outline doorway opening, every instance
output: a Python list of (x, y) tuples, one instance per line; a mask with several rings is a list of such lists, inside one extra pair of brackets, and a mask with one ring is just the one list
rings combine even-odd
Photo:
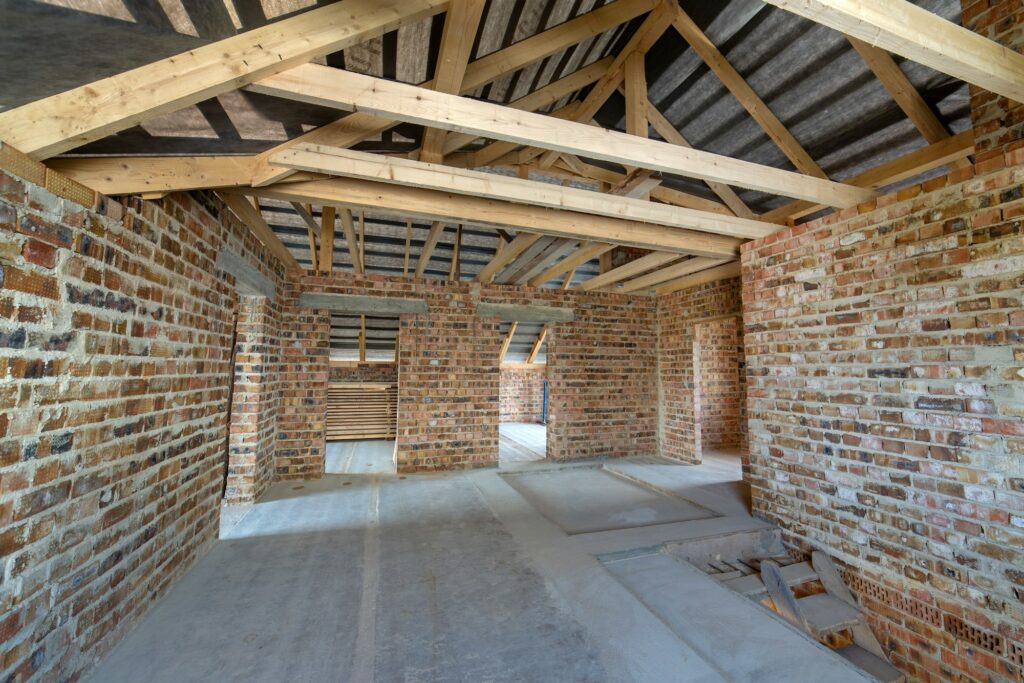
[(397, 353), (400, 323), (398, 316), (382, 317), (335, 313), (331, 317), (330, 370), (325, 428), (326, 447), (325, 474), (396, 474), (395, 450), (397, 429), (399, 376)]
[(545, 324), (507, 322), (502, 324), (502, 343), (499, 396), (499, 466), (505, 467), (518, 463), (544, 460), (547, 456), (548, 400), (547, 353), (548, 328)]
[(740, 319), (736, 316), (726, 316), (703, 321), (695, 325), (694, 354), (694, 405), (696, 448), (705, 463), (710, 458), (742, 459), (745, 393), (743, 382), (743, 352), (739, 327)]

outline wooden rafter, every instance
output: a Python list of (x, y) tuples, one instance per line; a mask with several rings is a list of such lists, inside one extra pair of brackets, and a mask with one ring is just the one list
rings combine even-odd
[(552, 279), (566, 273), (573, 272), (581, 265), (595, 258), (599, 258), (601, 254), (611, 250), (616, 245), (597, 242), (599, 243), (582, 243), (576, 251), (562, 260), (528, 281), (528, 285), (534, 287), (540, 286)]
[(415, 272), (414, 277), (419, 278), (423, 277), (425, 270), (442, 235), (445, 229), (445, 223), (442, 221), (436, 221), (431, 224), (428, 236), (421, 251)]
[(541, 348), (543, 345), (548, 333), (549, 326), (546, 323), (542, 328), (531, 347), (531, 348), (526, 360), (526, 364), (534, 364)]
[(876, 46), (1018, 102), (1024, 102), (1024, 56), (976, 33), (904, 0), (771, 0), (766, 0), (771, 4)]
[[(851, 184), (876, 189), (882, 188), (965, 158), (974, 153), (974, 139), (973, 130), (966, 131), (900, 157), (857, 175), (847, 181)], [(760, 215), (763, 220), (780, 223), (821, 210), (827, 207), (809, 202), (797, 201)]]
[(719, 181), (752, 189), (842, 207), (867, 201), (876, 196), (874, 192), (830, 181), (698, 150), (681, 148), (671, 144), (509, 108), (488, 102), (475, 100), (313, 64), (306, 64), (249, 86), (254, 91), (319, 105), (365, 110), (413, 123), (422, 123), (451, 130), (527, 144), (612, 162), (707, 180)]
[(164, 113), (172, 112), (298, 65), (320, 56), (333, 53), (398, 28), (403, 23), (416, 21), (444, 10), (447, 0), (344, 0), (234, 36), (1, 113), (0, 128), (4, 142), (37, 159), (48, 158), (117, 132)]
[(274, 165), (368, 180), (377, 180), (409, 187), (415, 187), (581, 212), (610, 217), (626, 218), (655, 224), (750, 238), (762, 237), (776, 230), (775, 226), (750, 219), (713, 214), (626, 197), (601, 196), (591, 191), (487, 173), (344, 149), (302, 145), (272, 157)]
[(412, 220), (406, 220), (406, 234), (404, 254), (403, 265), (403, 276), (408, 278), (408, 274), (410, 262), (410, 256), (412, 233)]
[(313, 216), (311, 211), (298, 202), (291, 202), (290, 204), (295, 212), (303, 221), (307, 227), (307, 233), (309, 244), (311, 263), (311, 269), (316, 271), (318, 262), (317, 253), (316, 237), (320, 229)]
[(491, 260), (477, 275), (476, 279), (483, 283), (490, 283), (498, 272), (509, 264), (538, 240), (541, 236), (536, 234), (520, 233), (516, 238), (497, 254)]
[(655, 293), (660, 296), (666, 294), (715, 281), (739, 276), (741, 272), (741, 265), (738, 261), (726, 264), (681, 277), (677, 279), (662, 283), (655, 288)]
[(217, 194), (224, 202), (249, 228), (268, 250), (280, 260), (286, 268), (300, 268), (299, 264), (273, 231), (263, 217), (261, 213), (244, 195), (223, 192)]
[(353, 179), (341, 181), (328, 180), (297, 183), (285, 183), (265, 188), (245, 188), (245, 192), (257, 196), (283, 200), (356, 207), (402, 218), (417, 217), (494, 229), (498, 225), (554, 236), (613, 243), (655, 250), (733, 258), (738, 255), (740, 239), (727, 236), (655, 225), (633, 221), (498, 201), (484, 198)]
[[(623, 81), (624, 75), (623, 70), (625, 62), (633, 52), (645, 53), (660, 37), (668, 27), (670, 19), (667, 9), (669, 3), (661, 2), (646, 18), (614, 60), (605, 76), (594, 85), (573, 115), (573, 120), (577, 122), (589, 122)], [(540, 164), (541, 168), (549, 168), (559, 156), (553, 152), (547, 152), (541, 157)]]
[(336, 217), (336, 209), (332, 206), (323, 206), (321, 214), (322, 223), (321, 232), (321, 247), (319, 263), (319, 271), (329, 273), (333, 270), (334, 244), (334, 240)]
[[(941, 122), (899, 66), (888, 52), (856, 38), (847, 36), (848, 40), (871, 70), (922, 135), (930, 143), (937, 143), (951, 136), (949, 131)], [(971, 166), (966, 159), (955, 160), (952, 165), (961, 168)]]
[[(463, 93), (468, 93), (501, 77), (519, 70), (534, 62), (578, 43), (594, 35), (619, 25), (651, 9), (658, 0), (616, 0), (597, 9), (474, 61), (469, 64), (463, 77)], [(299, 142), (348, 147), (391, 128), (395, 123), (393, 119), (362, 112), (356, 112), (337, 121), (309, 132), (258, 155), (252, 179), (252, 185), (261, 186), (277, 182), (289, 175), (292, 171), (271, 166), (268, 161), (271, 155)], [(423, 88), (433, 88), (433, 79), (420, 84)]]
[(353, 222), (351, 210), (344, 206), (341, 210), (341, 220), (347, 248), (355, 272), (360, 274), (364, 272), (364, 265), (362, 259), (362, 255)]
[(591, 278), (579, 284), (575, 289), (586, 291), (591, 291), (610, 287), (620, 282), (664, 265), (677, 261), (682, 257), (678, 254), (658, 252), (653, 252), (623, 265)]
[(674, 1), (671, 5), (672, 11), (672, 24), (680, 34), (736, 98), (765, 132), (802, 173), (819, 178), (827, 178), (826, 174), (764, 102), (685, 12)]
[(578, 240), (562, 240), (556, 239), (531, 262), (525, 265), (507, 281), (513, 284), (525, 284), (532, 278), (542, 272), (552, 264), (575, 250)]
[(634, 198), (640, 198), (649, 196), (651, 191), (660, 185), (663, 180), (661, 174), (645, 169), (637, 169), (627, 174), (623, 180), (608, 190), (608, 195)]
[[(648, 102), (648, 117), (652, 126), (666, 142), (688, 148), (692, 146), (686, 139), (664, 116), (652, 103)], [(753, 218), (754, 214), (739, 197), (733, 189), (726, 184), (712, 181), (707, 181), (708, 186), (736, 216), (746, 218)]]
[(645, 275), (629, 280), (622, 284), (618, 291), (628, 293), (652, 289), (661, 283), (726, 263), (724, 259), (716, 259), (701, 257), (694, 257), (666, 267)]
[(501, 345), (499, 356), (499, 364), (503, 363), (510, 345), (515, 333), (518, 323), (517, 321), (511, 321), (509, 329)]
[[(437, 91), (457, 94), (461, 92), (463, 79), (473, 46), (478, 26), (485, 4), (485, 0), (451, 0), (445, 21), (433, 86)], [(425, 129), (419, 157), (422, 161), (439, 162), (443, 160), (442, 146), (446, 133), (440, 129), (429, 127)]]
[(462, 236), (462, 225), (458, 224), (453, 245), (453, 254), (450, 266), (448, 279), (451, 281), (458, 281), (461, 275), (460, 256)]

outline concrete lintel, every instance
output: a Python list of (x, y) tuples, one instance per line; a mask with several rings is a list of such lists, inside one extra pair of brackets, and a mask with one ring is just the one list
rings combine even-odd
[(305, 308), (326, 309), (337, 312), (353, 314), (362, 314), (374, 316), (410, 314), (424, 314), (428, 312), (428, 306), (426, 301), (418, 299), (318, 293), (307, 292), (300, 295), (298, 305)]
[(504, 321), (551, 323), (569, 322), (574, 320), (574, 311), (570, 308), (564, 308), (536, 305), (505, 304), (481, 302), (477, 307), (477, 315), (481, 317), (492, 317), (499, 318)]
[(235, 277), (237, 287), (240, 293), (248, 295), (263, 296), (273, 301), (276, 294), (276, 287), (273, 281), (252, 265), (245, 259), (226, 247), (222, 247), (219, 252), (216, 263), (216, 268)]

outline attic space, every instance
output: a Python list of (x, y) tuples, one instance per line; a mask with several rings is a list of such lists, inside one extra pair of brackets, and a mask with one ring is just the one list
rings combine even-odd
[(0, 680), (16, 683), (180, 683), (184, 681), (493, 682), (1024, 683), (1024, 4), (1003, 0), (1, 0), (0, 25)]

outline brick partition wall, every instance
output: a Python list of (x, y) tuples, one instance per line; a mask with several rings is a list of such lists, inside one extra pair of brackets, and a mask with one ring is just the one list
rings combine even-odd
[[(400, 323), (399, 400), (397, 459), (400, 472), (495, 466), (498, 459), (501, 321), (476, 317), (478, 302), (573, 306), (577, 317), (574, 323), (553, 325), (548, 338), (549, 406), (549, 458), (570, 459), (601, 456), (648, 455), (656, 453), (656, 346), (653, 299), (610, 293), (579, 293), (524, 287), (404, 279), (337, 272), (329, 275), (308, 273), (299, 279), (289, 297), (293, 303), (300, 291), (420, 298), (428, 302), (428, 314), (402, 316)], [(285, 345), (285, 373), (303, 377), (302, 387), (284, 388), (276, 467), (279, 476), (318, 476), (322, 471), (324, 455), (323, 425), (327, 369), (326, 355), (328, 315), (289, 307), (285, 312), (285, 328), (291, 331)], [(306, 325), (290, 324), (288, 320), (306, 318)]]
[(504, 366), (500, 368), (500, 397), (499, 414), (501, 423), (539, 423), (543, 422), (544, 383), (546, 376), (546, 365), (539, 365), (534, 367)]
[(261, 263), (262, 249), (246, 228), (232, 220), (222, 223), (219, 206), (175, 194), (158, 203), (132, 199), (123, 204), (101, 197), (0, 144), (0, 294), (0, 554), (3, 564), (0, 600), (3, 679), (79, 680), (216, 539), (227, 449), (227, 415), (234, 290), (213, 267), (218, 250), (225, 242), (276, 280), (281, 274)]
[(230, 446), (228, 472), (225, 500), (228, 504), (252, 504), (267, 489), (273, 478), (274, 453), (276, 445), (278, 412), (280, 397), (279, 372), (280, 356), (280, 304), (263, 297), (241, 296), (239, 302), (235, 331), (234, 377), (229, 436)]
[[(658, 369), (661, 415), (659, 430), (660, 450), (662, 456), (688, 463), (701, 463), (702, 425), (697, 419), (700, 399), (698, 390), (700, 374), (695, 364), (695, 344), (698, 334), (708, 335), (708, 339), (715, 339), (714, 330), (720, 328), (723, 317), (739, 316), (741, 309), (741, 287), (739, 278), (731, 278), (674, 292), (657, 298), (658, 340)], [(711, 417), (727, 415), (738, 430), (740, 450), (745, 450), (746, 421), (742, 419), (745, 396), (743, 375), (740, 371), (744, 359), (737, 343), (731, 352), (725, 348), (716, 356), (714, 350), (707, 357), (710, 371), (714, 368), (724, 368), (724, 362), (735, 363), (736, 379), (735, 392), (727, 392), (718, 398), (728, 398), (733, 402), (727, 406), (709, 408)], [(719, 427), (712, 427), (712, 436), (717, 433), (722, 431)]]
[(750, 452), (755, 513), (783, 527), (788, 542), (799, 548), (822, 547), (844, 564), (848, 581), (869, 608), (871, 621), (895, 663), (915, 680), (1020, 680), (1024, 659), (1024, 289), (1024, 149), (961, 171), (743, 246), (743, 301), (749, 388)]

